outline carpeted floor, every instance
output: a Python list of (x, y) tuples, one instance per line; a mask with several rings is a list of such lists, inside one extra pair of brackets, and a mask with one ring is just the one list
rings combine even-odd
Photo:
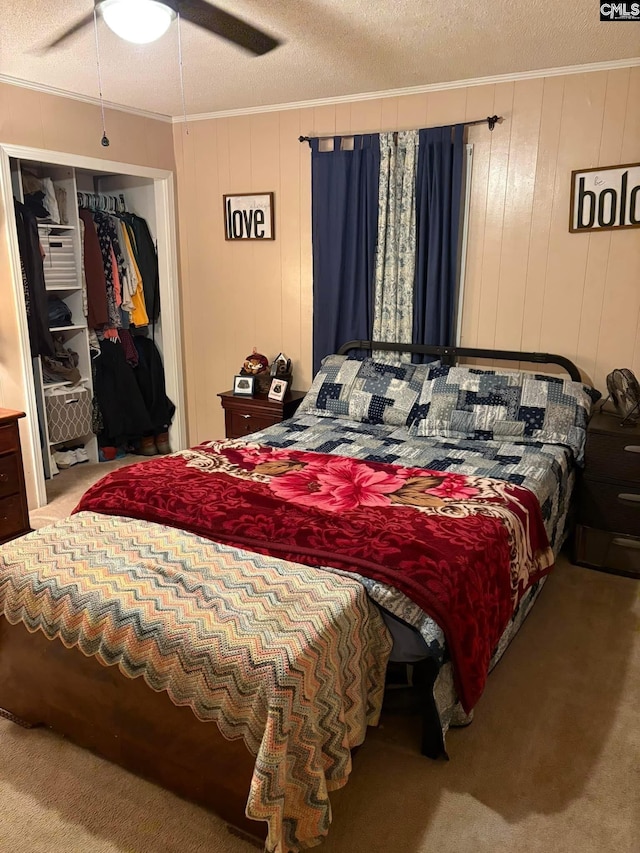
[[(418, 755), (418, 725), (412, 718), (386, 717), (355, 757), (353, 775), (344, 790), (333, 793), (334, 820), (328, 840), (318, 849), (327, 853), (600, 853), (636, 853), (640, 848), (640, 582), (574, 567), (562, 558), (528, 620), (491, 677), (472, 726), (448, 734), (449, 762), (435, 763)], [(227, 827), (213, 815), (139, 779), (43, 730), (26, 731), (0, 718), (0, 852), (15, 853), (255, 853), (255, 847), (229, 833)], [(32, 516), (34, 527), (68, 512), (91, 481), (117, 464), (73, 468), (64, 475), (75, 480), (72, 490)]]

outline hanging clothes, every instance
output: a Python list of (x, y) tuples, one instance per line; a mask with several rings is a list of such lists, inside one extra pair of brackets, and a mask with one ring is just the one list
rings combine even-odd
[(146, 308), (143, 278), (137, 263), (133, 249), (132, 240), (134, 241), (133, 232), (129, 233), (129, 227), (126, 222), (120, 221), (123, 239), (122, 244), (130, 266), (130, 290), (128, 294), (129, 303), (131, 307), (126, 309), (130, 312), (131, 323), (137, 327), (149, 325), (149, 319)]
[(84, 225), (84, 267), (87, 285), (88, 305), (88, 324), (90, 328), (97, 329), (107, 324), (109, 320), (107, 297), (107, 291), (102, 253), (96, 229), (91, 213), (88, 209), (80, 208), (79, 213), (80, 218)]
[(119, 335), (120, 341), (123, 347), (127, 363), (133, 368), (137, 367), (139, 360), (138, 353), (134, 344), (132, 336), (128, 329), (121, 329)]
[(158, 320), (160, 312), (159, 277), (156, 247), (145, 219), (132, 214), (124, 214), (123, 219), (130, 227), (134, 238), (132, 245), (136, 261), (143, 280), (144, 296), (147, 314), (150, 321), (154, 323)]
[(120, 342), (104, 340), (100, 343), (101, 355), (94, 361), (95, 371), (95, 379), (94, 390), (105, 427), (99, 437), (100, 446), (122, 446), (152, 432), (152, 422), (132, 368), (127, 362), (124, 348)]
[(124, 255), (128, 276), (122, 294), (122, 302), (121, 309), (129, 313), (134, 310), (134, 306), (131, 297), (137, 288), (139, 281), (139, 273), (133, 259), (132, 252), (126, 226), (122, 219), (117, 219), (116, 224), (120, 245)]
[(44, 275), (43, 256), (38, 232), (36, 215), (28, 208), (14, 198), (16, 222), (27, 313), (31, 352), (32, 357), (43, 355), (53, 356), (54, 352), (54, 343), (49, 329), (48, 314), (48, 303)]
[(114, 280), (111, 253), (112, 247), (117, 259), (122, 256), (116, 230), (109, 216), (99, 212), (93, 212), (93, 218), (96, 228), (102, 255), (107, 297), (108, 320), (107, 325), (111, 328), (121, 328), (121, 318), (116, 299), (116, 286)]
[(138, 334), (133, 336), (133, 341), (138, 354), (138, 365), (134, 373), (148, 412), (154, 434), (158, 435), (167, 431), (175, 414), (175, 405), (166, 394), (165, 375), (161, 356), (154, 342), (151, 338)]

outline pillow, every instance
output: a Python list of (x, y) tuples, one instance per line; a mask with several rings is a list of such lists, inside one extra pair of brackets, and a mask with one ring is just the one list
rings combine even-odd
[(307, 413), (324, 416), (334, 416), (348, 418), (348, 404), (351, 391), (361, 362), (354, 359), (348, 359), (346, 355), (328, 355), (323, 360), (310, 388), (298, 409), (298, 413)]
[(417, 435), (453, 438), (505, 439), (567, 445), (572, 449), (578, 463), (583, 461), (586, 429), (592, 403), (600, 397), (599, 393), (581, 383), (558, 377), (514, 371), (487, 371), (471, 368), (442, 366), (431, 371), (431, 379), (424, 386), (415, 408), (412, 432)]
[(342, 417), (361, 422), (373, 424), (405, 425), (425, 383), (435, 363), (415, 365), (410, 363), (396, 365), (374, 361), (370, 358), (362, 359), (350, 359), (345, 356), (330, 355), (324, 359), (310, 389), (297, 412), (325, 416)]

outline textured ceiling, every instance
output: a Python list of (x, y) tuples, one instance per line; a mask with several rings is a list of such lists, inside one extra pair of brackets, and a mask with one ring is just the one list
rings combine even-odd
[[(510, 73), (628, 58), (640, 56), (640, 23), (600, 22), (596, 0), (403, 0), (219, 0), (219, 5), (284, 39), (285, 45), (258, 59), (186, 23), (182, 29), (187, 114), (325, 98)], [(0, 74), (88, 96), (98, 95), (93, 29), (88, 29), (67, 44), (45, 54), (37, 48), (92, 9), (92, 0), (3, 0), (0, 21)], [(100, 21), (99, 26), (104, 97), (107, 101), (169, 115), (182, 114), (179, 84), (176, 23), (158, 43), (139, 47), (120, 40)]]

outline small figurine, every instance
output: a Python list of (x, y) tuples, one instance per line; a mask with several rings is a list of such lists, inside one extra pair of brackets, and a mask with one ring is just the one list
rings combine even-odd
[(257, 350), (254, 346), (252, 354), (246, 357), (241, 372), (246, 375), (257, 375), (269, 370), (268, 360), (265, 356), (257, 352)]

